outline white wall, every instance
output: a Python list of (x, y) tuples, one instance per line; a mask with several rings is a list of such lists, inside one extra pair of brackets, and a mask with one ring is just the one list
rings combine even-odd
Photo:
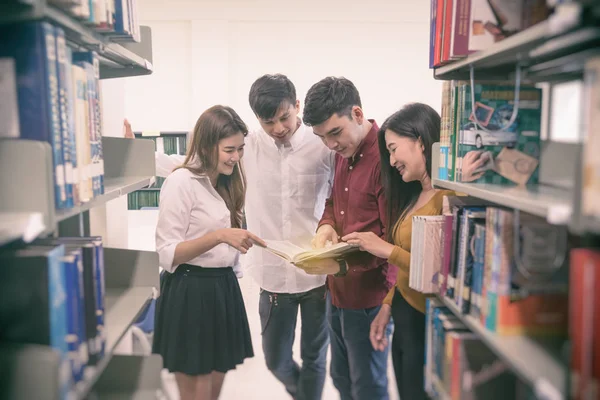
[(157, 0), (146, 0), (140, 4), (141, 23), (152, 27), (154, 62), (154, 72), (151, 76), (126, 79), (124, 95), (126, 115), (135, 130), (189, 131), (203, 110), (217, 103), (232, 105), (252, 128), (257, 124), (248, 104), (248, 91), (253, 81), (262, 74), (280, 72), (289, 76), (295, 84), (301, 101), (311, 85), (327, 75), (345, 76), (353, 81), (359, 89), (366, 114), (380, 123), (390, 114), (408, 102), (418, 101), (427, 103), (439, 111), (441, 102), (441, 83), (434, 80), (428, 66), (429, 26), (429, 3), (424, 1), (398, 0), (371, 0), (366, 8), (365, 1), (350, 0), (304, 1), (294, 3), (294, 7), (286, 9), (291, 4), (273, 0), (170, 1), (168, 5)]

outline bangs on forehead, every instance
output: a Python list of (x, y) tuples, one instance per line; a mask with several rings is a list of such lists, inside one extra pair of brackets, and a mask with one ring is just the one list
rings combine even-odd
[(279, 106), (276, 110), (274, 114), (269, 118), (262, 119), (265, 121), (268, 121), (280, 118), (282, 116), (287, 112), (288, 112), (293, 105), (287, 100), (284, 100)]

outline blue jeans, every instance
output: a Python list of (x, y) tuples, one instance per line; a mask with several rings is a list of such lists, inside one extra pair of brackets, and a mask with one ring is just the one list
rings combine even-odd
[[(325, 380), (327, 347), (329, 342), (326, 317), (325, 285), (307, 292), (292, 294), (274, 293), (261, 289), (259, 305), (259, 311), (262, 329), (262, 345), (268, 369), (284, 384), (288, 393), (296, 400), (313, 400), (321, 399)], [(295, 335), (298, 307), (300, 307), (301, 315), (301, 352), (302, 366), (300, 367), (293, 359), (292, 347), (295, 339)]]
[[(369, 338), (370, 326), (380, 309), (380, 306), (358, 310), (338, 308), (331, 303), (331, 299), (328, 293), (327, 300), (329, 327), (331, 342), (331, 375), (334, 385), (340, 393), (341, 400), (389, 400), (388, 387), (387, 366), (389, 346), (382, 352), (374, 350)], [(386, 330), (388, 341), (392, 330), (391, 321)]]

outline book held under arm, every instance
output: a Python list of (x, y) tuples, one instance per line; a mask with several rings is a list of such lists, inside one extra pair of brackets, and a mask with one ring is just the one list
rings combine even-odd
[(287, 241), (264, 240), (267, 245), (266, 250), (293, 264), (297, 264), (308, 261), (331, 258), (340, 258), (359, 250), (358, 246), (342, 242), (319, 249), (304, 248)]

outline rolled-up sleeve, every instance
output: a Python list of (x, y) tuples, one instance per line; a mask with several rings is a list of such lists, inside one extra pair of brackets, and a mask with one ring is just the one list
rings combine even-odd
[(173, 265), (175, 250), (178, 244), (185, 241), (185, 236), (188, 229), (193, 202), (191, 190), (189, 190), (190, 182), (186, 182), (187, 177), (183, 175), (173, 174), (167, 178), (162, 187), (160, 195), (160, 204), (158, 221), (156, 229), (156, 247), (159, 257), (159, 265), (168, 272), (172, 272), (178, 267)]

